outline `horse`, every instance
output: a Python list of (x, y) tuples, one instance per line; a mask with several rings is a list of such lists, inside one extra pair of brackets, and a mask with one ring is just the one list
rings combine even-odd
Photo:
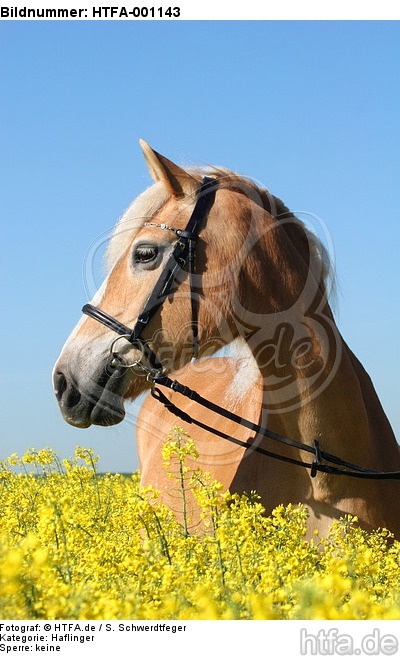
[[(267, 512), (279, 504), (302, 504), (308, 509), (308, 534), (326, 535), (333, 520), (347, 514), (357, 516), (362, 527), (369, 531), (382, 527), (400, 537), (400, 481), (333, 474), (319, 465), (320, 450), (371, 471), (395, 472), (400, 469), (400, 449), (368, 373), (345, 342), (334, 319), (329, 296), (331, 269), (327, 253), (321, 242), (280, 200), (257, 182), (221, 167), (183, 168), (140, 141), (153, 184), (135, 199), (116, 225), (106, 254), (107, 276), (64, 345), (53, 371), (53, 386), (64, 420), (81, 429), (93, 425), (111, 426), (124, 420), (124, 402), (155, 386), (160, 369), (164, 376), (173, 375), (181, 386), (191, 387), (220, 406), (248, 420), (236, 424), (187, 398), (173, 400), (186, 414), (177, 420), (151, 396), (144, 401), (139, 417), (138, 444), (142, 484), (161, 488), (161, 498), (177, 513), (175, 493), (162, 468), (161, 447), (170, 426), (179, 423), (195, 439), (200, 463), (229, 490), (240, 493), (256, 491)], [(249, 449), (218, 438), (217, 430), (243, 441)], [(178, 256), (184, 242), (192, 247), (188, 258)], [(199, 203), (202, 196), (209, 199), (199, 220)], [(219, 356), (221, 349), (233, 346), (235, 354)], [(174, 266), (167, 285), (164, 274), (173, 260)], [(190, 415), (198, 418), (200, 427), (184, 421)], [(268, 434), (286, 436), (286, 440), (270, 440)], [(175, 394), (169, 389), (164, 396), (169, 402)], [(309, 464), (314, 449), (316, 466)], [(256, 430), (248, 432), (249, 420)], [(119, 332), (116, 339), (109, 328)]]

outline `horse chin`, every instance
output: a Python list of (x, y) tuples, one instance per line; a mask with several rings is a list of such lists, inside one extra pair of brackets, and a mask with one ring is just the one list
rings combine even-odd
[(90, 412), (90, 425), (109, 426), (115, 425), (123, 421), (125, 414), (124, 401), (133, 401), (142, 393), (150, 389), (151, 385), (144, 374), (138, 375), (131, 373), (126, 373), (123, 377), (122, 389), (111, 393), (107, 386), (99, 399)]
[(94, 404), (89, 404), (76, 410), (75, 412), (67, 412), (63, 411), (63, 417), (65, 421), (73, 427), (83, 429), (88, 428), (93, 425), (102, 426), (111, 426), (121, 423), (125, 417), (125, 411), (122, 398), (113, 395), (112, 404), (105, 401), (102, 397)]
[(91, 425), (106, 426), (110, 426), (118, 424), (123, 421), (125, 415), (125, 411), (122, 398), (120, 399), (118, 404), (115, 399), (114, 402), (113, 407), (103, 406), (100, 400), (93, 408), (90, 414), (90, 421)]

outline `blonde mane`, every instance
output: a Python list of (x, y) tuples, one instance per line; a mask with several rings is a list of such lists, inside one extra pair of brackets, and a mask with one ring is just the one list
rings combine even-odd
[[(315, 234), (311, 232), (299, 218), (295, 216), (279, 198), (270, 193), (268, 189), (257, 184), (251, 179), (233, 172), (223, 167), (208, 166), (206, 167), (190, 167), (186, 169), (189, 174), (200, 181), (202, 177), (207, 176), (218, 179), (222, 186), (249, 196), (251, 200), (271, 214), (282, 226), (288, 237), (300, 254), (307, 254), (309, 259), (307, 263), (311, 269), (320, 272), (321, 284), (325, 293), (328, 287), (332, 290), (334, 286), (334, 276), (329, 256), (327, 250)], [(105, 263), (108, 274), (120, 257), (125, 251), (145, 221), (151, 219), (155, 214), (169, 199), (169, 194), (162, 182), (157, 182), (147, 189), (136, 198), (116, 224), (110, 243), (105, 255)]]
[(321, 273), (321, 282), (324, 292), (335, 292), (335, 277), (331, 261), (327, 250), (319, 239), (284, 203), (281, 199), (274, 195), (265, 187), (258, 184), (249, 178), (234, 173), (223, 167), (210, 167), (200, 168), (188, 168), (188, 172), (195, 177), (208, 176), (218, 179), (223, 186), (246, 195), (280, 222), (289, 239), (300, 253), (309, 252), (309, 263), (310, 269)]

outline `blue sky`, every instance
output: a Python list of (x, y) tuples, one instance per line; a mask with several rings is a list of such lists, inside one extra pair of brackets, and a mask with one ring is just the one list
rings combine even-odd
[[(82, 268), (90, 245), (100, 234), (110, 229), (133, 198), (151, 183), (137, 142), (141, 136), (160, 152), (183, 164), (220, 164), (262, 181), (293, 210), (319, 217), (327, 227), (335, 257), (339, 287), (336, 316), (345, 339), (369, 371), (399, 439), (400, 431), (398, 324), (400, 320), (399, 301), (400, 206), (398, 202), (400, 135), (399, 131), (400, 97), (399, 85), (400, 29), (399, 22), (205, 22), (150, 23), (15, 21), (0, 24), (1, 74), (1, 212), (3, 243), (2, 256), (1, 385), (2, 411), (0, 459), (30, 447), (52, 446), (63, 456), (70, 456), (76, 444), (91, 446), (101, 455), (101, 469), (125, 470), (137, 468), (134, 427), (129, 421), (112, 428), (74, 429), (63, 422), (52, 393), (51, 369), (61, 347), (79, 317), (86, 296)], [(95, 279), (100, 281), (98, 262)]]

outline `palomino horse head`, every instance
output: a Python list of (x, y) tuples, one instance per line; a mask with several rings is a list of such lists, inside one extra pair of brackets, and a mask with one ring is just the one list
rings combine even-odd
[[(167, 373), (179, 369), (192, 357), (193, 326), (191, 297), (195, 288), (198, 305), (197, 328), (201, 355), (210, 354), (240, 336), (250, 343), (252, 352), (259, 355), (259, 365), (271, 364), (271, 344), (256, 341), (267, 316), (271, 325), (271, 339), (277, 334), (277, 325), (291, 324), (294, 311), (304, 316), (311, 305), (319, 307), (324, 296), (324, 262), (317, 244), (304, 227), (277, 198), (247, 179), (220, 168), (207, 170), (207, 175), (216, 179), (215, 199), (202, 225), (196, 247), (196, 267), (192, 283), (186, 268), (180, 270), (168, 295), (143, 330), (143, 337)], [(127, 326), (133, 326), (156, 284), (177, 240), (176, 230), (184, 230), (195, 205), (204, 172), (199, 169), (184, 170), (141, 142), (147, 165), (155, 184), (137, 198), (117, 224), (107, 252), (108, 275), (92, 301), (93, 305)], [(109, 425), (120, 422), (124, 416), (124, 399), (133, 399), (150, 385), (142, 369), (134, 366), (110, 368), (110, 346), (116, 337), (109, 329), (89, 316), (83, 316), (64, 345), (54, 370), (54, 387), (64, 419), (75, 426), (85, 428), (92, 424)], [(115, 345), (122, 362), (129, 366), (142, 358), (142, 353), (122, 338)], [(300, 368), (307, 368), (305, 347), (299, 349)], [(294, 343), (296, 334), (289, 338)]]

